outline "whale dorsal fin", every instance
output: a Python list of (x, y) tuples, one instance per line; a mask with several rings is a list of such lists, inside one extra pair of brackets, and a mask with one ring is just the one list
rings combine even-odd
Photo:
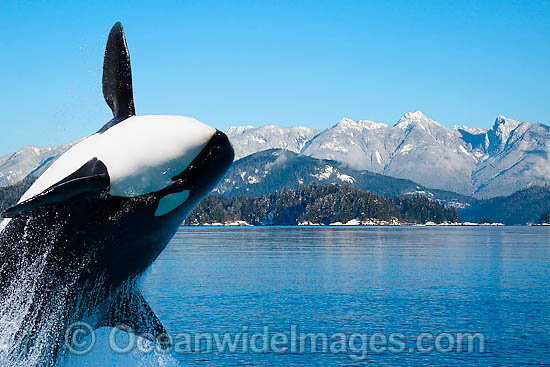
[(80, 195), (96, 195), (107, 189), (110, 184), (110, 179), (105, 164), (96, 158), (93, 158), (76, 171), (59, 182), (53, 185), (39, 194), (8, 209), (3, 214), (4, 217), (9, 218), (20, 216), (26, 216), (55, 206)]
[(112, 110), (114, 117), (109, 123), (99, 131), (102, 132), (119, 122), (135, 114), (133, 95), (130, 56), (127, 46), (123, 28), (121, 23), (117, 21), (112, 28), (109, 34), (105, 51), (104, 59), (102, 83), (104, 97), (106, 102)]

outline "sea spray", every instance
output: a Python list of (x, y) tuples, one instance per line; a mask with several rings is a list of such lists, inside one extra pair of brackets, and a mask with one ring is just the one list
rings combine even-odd
[(121, 292), (126, 294), (139, 284), (139, 278), (131, 278), (116, 289), (106, 288), (104, 274), (100, 273), (93, 277), (88, 276), (94, 272), (94, 253), (77, 259), (68, 266), (61, 266), (52, 247), (58, 228), (41, 231), (42, 239), (27, 236), (27, 228), (23, 236), (25, 246), (18, 248), (3, 248), (1, 255), (5, 260), (0, 266), (0, 276), (4, 284), (0, 292), (0, 366), (6, 367), (63, 366), (106, 366), (111, 365), (146, 366), (172, 366), (177, 365), (171, 356), (155, 353), (145, 355), (135, 351), (125, 355), (116, 355), (108, 343), (108, 336), (111, 328), (103, 327), (97, 331), (97, 345), (86, 355), (74, 355), (69, 352), (65, 344), (67, 328), (76, 321), (83, 321), (95, 326), (99, 323), (101, 316)]
[(9, 367), (22, 366), (53, 366), (66, 352), (63, 342), (66, 327), (76, 320), (85, 320), (95, 323), (94, 317), (97, 312), (97, 301), (105, 298), (105, 289), (102, 285), (102, 274), (94, 278), (85, 277), (93, 265), (92, 256), (77, 258), (67, 266), (59, 261), (58, 255), (53, 247), (58, 232), (64, 223), (60, 222), (59, 226), (48, 228), (30, 228), (30, 220), (26, 220), (23, 235), (17, 247), (10, 241), (9, 234), (2, 233), (3, 239), (9, 245), (2, 247), (1, 254), (3, 262), (0, 267), (0, 278), (2, 285), (0, 292), (0, 365)]

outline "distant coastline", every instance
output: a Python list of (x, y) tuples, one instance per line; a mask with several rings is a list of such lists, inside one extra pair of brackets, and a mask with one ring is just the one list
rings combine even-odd
[[(382, 221), (375, 221), (364, 223), (354, 220), (353, 220), (346, 223), (336, 222), (328, 224), (328, 225), (320, 223), (301, 223), (297, 225), (273, 225), (259, 224), (255, 225), (248, 223), (245, 221), (235, 221), (222, 223), (218, 222), (198, 224), (182, 224), (182, 227), (325, 227), (323, 228), (330, 227), (502, 227), (507, 225), (500, 223), (485, 223), (463, 222), (447, 222), (439, 223), (429, 222), (421, 224), (416, 223), (398, 222), (389, 223)], [(526, 226), (550, 226), (550, 224), (546, 223), (544, 224), (523, 225)]]

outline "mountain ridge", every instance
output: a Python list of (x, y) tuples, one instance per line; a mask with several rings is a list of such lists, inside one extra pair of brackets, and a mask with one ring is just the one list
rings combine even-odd
[[(509, 195), (521, 189), (550, 183), (550, 127), (541, 123), (517, 121), (498, 115), (491, 127), (485, 129), (456, 126), (450, 129), (431, 119), (420, 111), (406, 113), (393, 125), (367, 120), (340, 119), (337, 123), (323, 130), (318, 130), (303, 126), (285, 127), (270, 125), (256, 127), (248, 125), (229, 127), (226, 132), (234, 146), (237, 160), (268, 149), (284, 149), (303, 156), (336, 161), (356, 170), (366, 170), (384, 175), (413, 181), (423, 186), (454, 192), (481, 199)], [(33, 174), (40, 174), (63, 152), (78, 142), (78, 140), (59, 147), (40, 147), (26, 146), (17, 152), (0, 157), (0, 187), (14, 184)]]
[[(510, 194), (526, 187), (540, 185), (550, 182), (550, 127), (541, 123), (516, 121), (499, 115), (491, 127), (486, 129), (457, 126), (450, 129), (431, 119), (419, 111), (406, 113), (393, 125), (367, 120), (354, 121), (345, 117), (335, 124), (302, 141), (303, 149), (292, 149), (297, 153), (315, 158), (335, 160), (346, 164), (355, 169), (364, 169), (394, 177), (409, 179), (425, 186), (471, 195), (482, 199)], [(232, 134), (233, 128), (228, 129), (228, 135), (234, 144), (238, 159), (258, 149), (246, 151), (243, 147), (248, 147), (247, 140), (253, 139), (257, 129), (262, 129), (262, 134), (267, 135), (270, 125), (257, 128), (248, 128), (240, 134)], [(285, 148), (283, 144), (270, 143), (259, 149)]]

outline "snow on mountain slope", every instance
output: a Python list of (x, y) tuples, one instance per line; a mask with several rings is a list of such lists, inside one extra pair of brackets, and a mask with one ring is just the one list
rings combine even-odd
[(319, 131), (306, 127), (281, 127), (270, 125), (260, 127), (242, 126), (233, 126), (228, 129), (226, 133), (233, 145), (235, 152), (235, 158), (236, 160), (257, 152), (269, 149), (283, 149), (299, 153), (307, 142), (311, 140)]
[[(499, 115), (490, 129), (469, 128), (465, 126), (448, 129), (420, 112), (406, 113), (394, 126), (366, 120), (355, 121), (344, 118), (335, 125), (322, 131), (305, 127), (251, 126), (233, 126), (226, 132), (236, 152), (236, 160), (267, 149), (282, 149), (319, 159), (327, 159), (337, 161), (354, 170), (365, 170), (389, 176), (411, 180), (425, 186), (483, 198), (512, 194), (516, 191), (534, 185), (542, 185), (550, 182), (550, 127), (536, 122), (518, 122)], [(0, 157), (0, 187), (13, 184), (23, 179), (33, 172), (39, 174), (60, 154), (74, 143), (55, 148), (24, 147), (16, 153)]]
[(429, 189), (409, 180), (395, 178), (362, 170), (355, 170), (342, 163), (330, 160), (321, 160), (281, 149), (272, 149), (253, 154), (235, 162), (230, 169), (226, 176), (213, 192), (228, 196), (253, 195), (263, 195), (289, 188), (297, 188), (301, 185), (318, 184), (342, 184), (367, 190), (377, 194), (390, 196), (399, 195), (422, 195), (439, 201), (447, 205), (458, 207), (466, 207), (473, 202), (472, 198), (445, 191)]
[(499, 116), (491, 129), (469, 128), (465, 126), (449, 129), (417, 111), (407, 113), (393, 126), (366, 120), (355, 121), (344, 118), (335, 125), (317, 134), (313, 133), (298, 136), (295, 131), (291, 134), (289, 128), (277, 128), (273, 126), (259, 128), (243, 127), (236, 134), (237, 128), (231, 128), (230, 137), (240, 157), (271, 148), (281, 148), (319, 159), (329, 159), (341, 162), (354, 169), (371, 171), (395, 177), (409, 179), (429, 187), (453, 191), (467, 195), (475, 195), (482, 198), (510, 194), (524, 187), (550, 182), (550, 127), (539, 123), (516, 121)]
[(477, 162), (476, 158), (465, 145), (459, 133), (448, 129), (417, 111), (418, 112), (405, 114), (393, 128), (403, 130), (403, 135), (396, 148), (390, 154), (391, 159), (385, 167), (383, 173), (390, 176), (409, 179), (429, 187), (440, 188), (464, 194), (471, 194), (473, 190), (470, 175)]
[(481, 161), (472, 173), (472, 181), (476, 189), (474, 193), (477, 197), (484, 198), (507, 195), (524, 188), (536, 185), (543, 185), (550, 182), (550, 127), (539, 123), (525, 122), (518, 122), (499, 115), (494, 125), (487, 133), (488, 145), (486, 149), (487, 158)]
[(321, 159), (331, 159), (348, 164), (351, 168), (368, 170), (400, 178), (406, 178), (430, 187), (442, 188), (462, 193), (471, 193), (473, 189), (470, 178), (470, 174), (477, 160), (467, 149), (458, 132), (450, 130), (428, 118), (422, 112), (406, 113), (395, 126), (369, 121), (354, 121), (344, 118), (336, 125), (320, 133), (300, 153)]
[(383, 172), (385, 166), (388, 162), (390, 158), (390, 148), (395, 148), (402, 133), (397, 137), (392, 136), (392, 128), (386, 124), (363, 120), (356, 122), (344, 117), (338, 124), (321, 132), (305, 146), (301, 153), (319, 159), (331, 159), (347, 164), (352, 168), (360, 170), (368, 170), (379, 173)]

